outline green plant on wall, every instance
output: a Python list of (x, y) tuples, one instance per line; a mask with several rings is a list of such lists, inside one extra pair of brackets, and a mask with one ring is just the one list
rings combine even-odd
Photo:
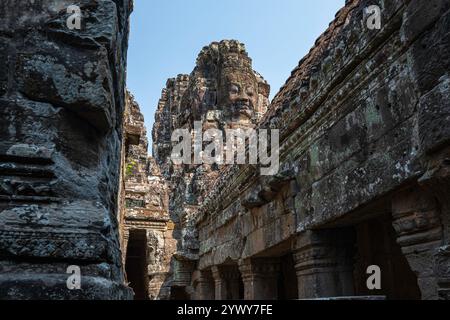
[(126, 176), (132, 175), (133, 174), (135, 169), (137, 165), (138, 164), (134, 161), (131, 161), (131, 162), (127, 164), (126, 169)]

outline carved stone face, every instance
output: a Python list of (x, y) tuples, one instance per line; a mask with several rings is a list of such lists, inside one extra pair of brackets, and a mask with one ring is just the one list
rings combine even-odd
[(225, 72), (221, 78), (219, 89), (219, 98), (218, 105), (222, 108), (225, 120), (226, 121), (241, 122), (250, 122), (254, 117), (258, 100), (258, 85), (256, 77), (249, 73), (241, 71), (235, 71), (233, 72)]

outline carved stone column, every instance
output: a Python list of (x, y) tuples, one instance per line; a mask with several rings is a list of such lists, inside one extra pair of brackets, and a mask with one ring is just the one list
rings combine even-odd
[[(422, 294), (422, 300), (438, 299), (439, 295), (439, 273), (437, 269), (437, 263), (439, 258), (439, 254), (442, 249), (443, 231), (440, 213), (440, 208), (434, 194), (428, 190), (415, 186), (398, 193), (393, 198), (392, 206), (393, 216), (393, 225), (397, 235), (397, 240), (411, 268), (418, 278), (418, 284)], [(441, 258), (445, 256), (441, 254)]]
[(172, 284), (173, 287), (188, 287), (191, 283), (192, 279), (192, 275), (194, 271), (195, 265), (193, 261), (185, 260), (178, 260), (176, 257), (173, 262), (173, 268), (174, 274)]
[(280, 269), (279, 261), (276, 259), (270, 259), (261, 258), (257, 259), (249, 259), (241, 261), (239, 267), (244, 285), (244, 300), (276, 300), (278, 296), (278, 286), (277, 282)]
[(443, 299), (450, 300), (450, 146), (435, 153), (430, 158), (428, 164), (428, 170), (424, 176), (422, 176), (419, 182), (422, 187), (429, 189), (437, 201), (438, 205), (438, 209), (442, 230), (442, 240), (435, 257), (436, 268), (436, 274), (438, 278), (438, 298)]
[[(122, 253), (122, 262), (125, 269), (126, 262), (127, 252), (127, 251), (129, 239), (129, 233), (130, 233), (128, 228), (124, 228), (123, 233)], [(126, 274), (125, 275), (126, 277)]]
[(354, 243), (354, 231), (347, 229), (337, 230), (308, 231), (299, 235), (294, 243), (293, 249), (296, 273), (298, 280), (298, 295), (299, 299), (305, 299), (329, 297), (350, 296), (354, 294), (353, 279), (352, 275), (353, 267)]
[(239, 300), (239, 281), (240, 275), (238, 267), (233, 266), (217, 266), (212, 268), (212, 273), (215, 283), (215, 296), (216, 300)]
[(214, 280), (210, 271), (196, 271), (193, 276), (193, 280), (195, 291), (195, 300), (214, 300), (215, 296)]
[(212, 268), (212, 274), (214, 279), (215, 287), (215, 300), (227, 300), (227, 283), (225, 278), (220, 267), (216, 266)]

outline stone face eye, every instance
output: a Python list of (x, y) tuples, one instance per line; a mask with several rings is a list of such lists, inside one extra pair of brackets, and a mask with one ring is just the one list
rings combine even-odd
[(251, 88), (247, 88), (247, 95), (251, 97), (254, 95), (254, 91), (253, 88), (249, 87)]
[(239, 92), (239, 87), (236, 85), (231, 85), (230, 89), (230, 93), (233, 94), (238, 94)]

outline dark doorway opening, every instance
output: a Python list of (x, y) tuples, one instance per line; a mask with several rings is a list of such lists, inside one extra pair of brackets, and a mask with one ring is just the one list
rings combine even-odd
[(186, 288), (184, 287), (172, 287), (171, 289), (171, 293), (170, 300), (186, 301), (190, 300), (190, 298), (186, 291)]
[(244, 300), (244, 284), (237, 264), (232, 263), (224, 267), (232, 277), (226, 279), (226, 300)]
[(292, 254), (288, 254), (280, 259), (281, 265), (281, 270), (280, 274), (278, 278), (278, 300), (293, 300), (298, 299), (298, 292), (297, 279), (294, 260)]
[(241, 276), (239, 276), (238, 283), (238, 300), (244, 300), (244, 284)]
[[(418, 286), (417, 277), (411, 269), (399, 246), (396, 241), (396, 237), (395, 232), (392, 226), (392, 220), (391, 215), (387, 214), (358, 224), (355, 228), (357, 233), (357, 246), (358, 252), (355, 260), (354, 277), (355, 290), (357, 295), (380, 295), (385, 296), (389, 299), (416, 300), (421, 300), (421, 293)], [(381, 270), (381, 290), (369, 290), (367, 284), (367, 279), (371, 276), (367, 274), (367, 268), (373, 265), (379, 266)]]
[(131, 229), (127, 248), (126, 265), (126, 272), (128, 281), (135, 294), (135, 300), (149, 300), (148, 293), (147, 254), (146, 250), (147, 246), (146, 230), (132, 230)]

